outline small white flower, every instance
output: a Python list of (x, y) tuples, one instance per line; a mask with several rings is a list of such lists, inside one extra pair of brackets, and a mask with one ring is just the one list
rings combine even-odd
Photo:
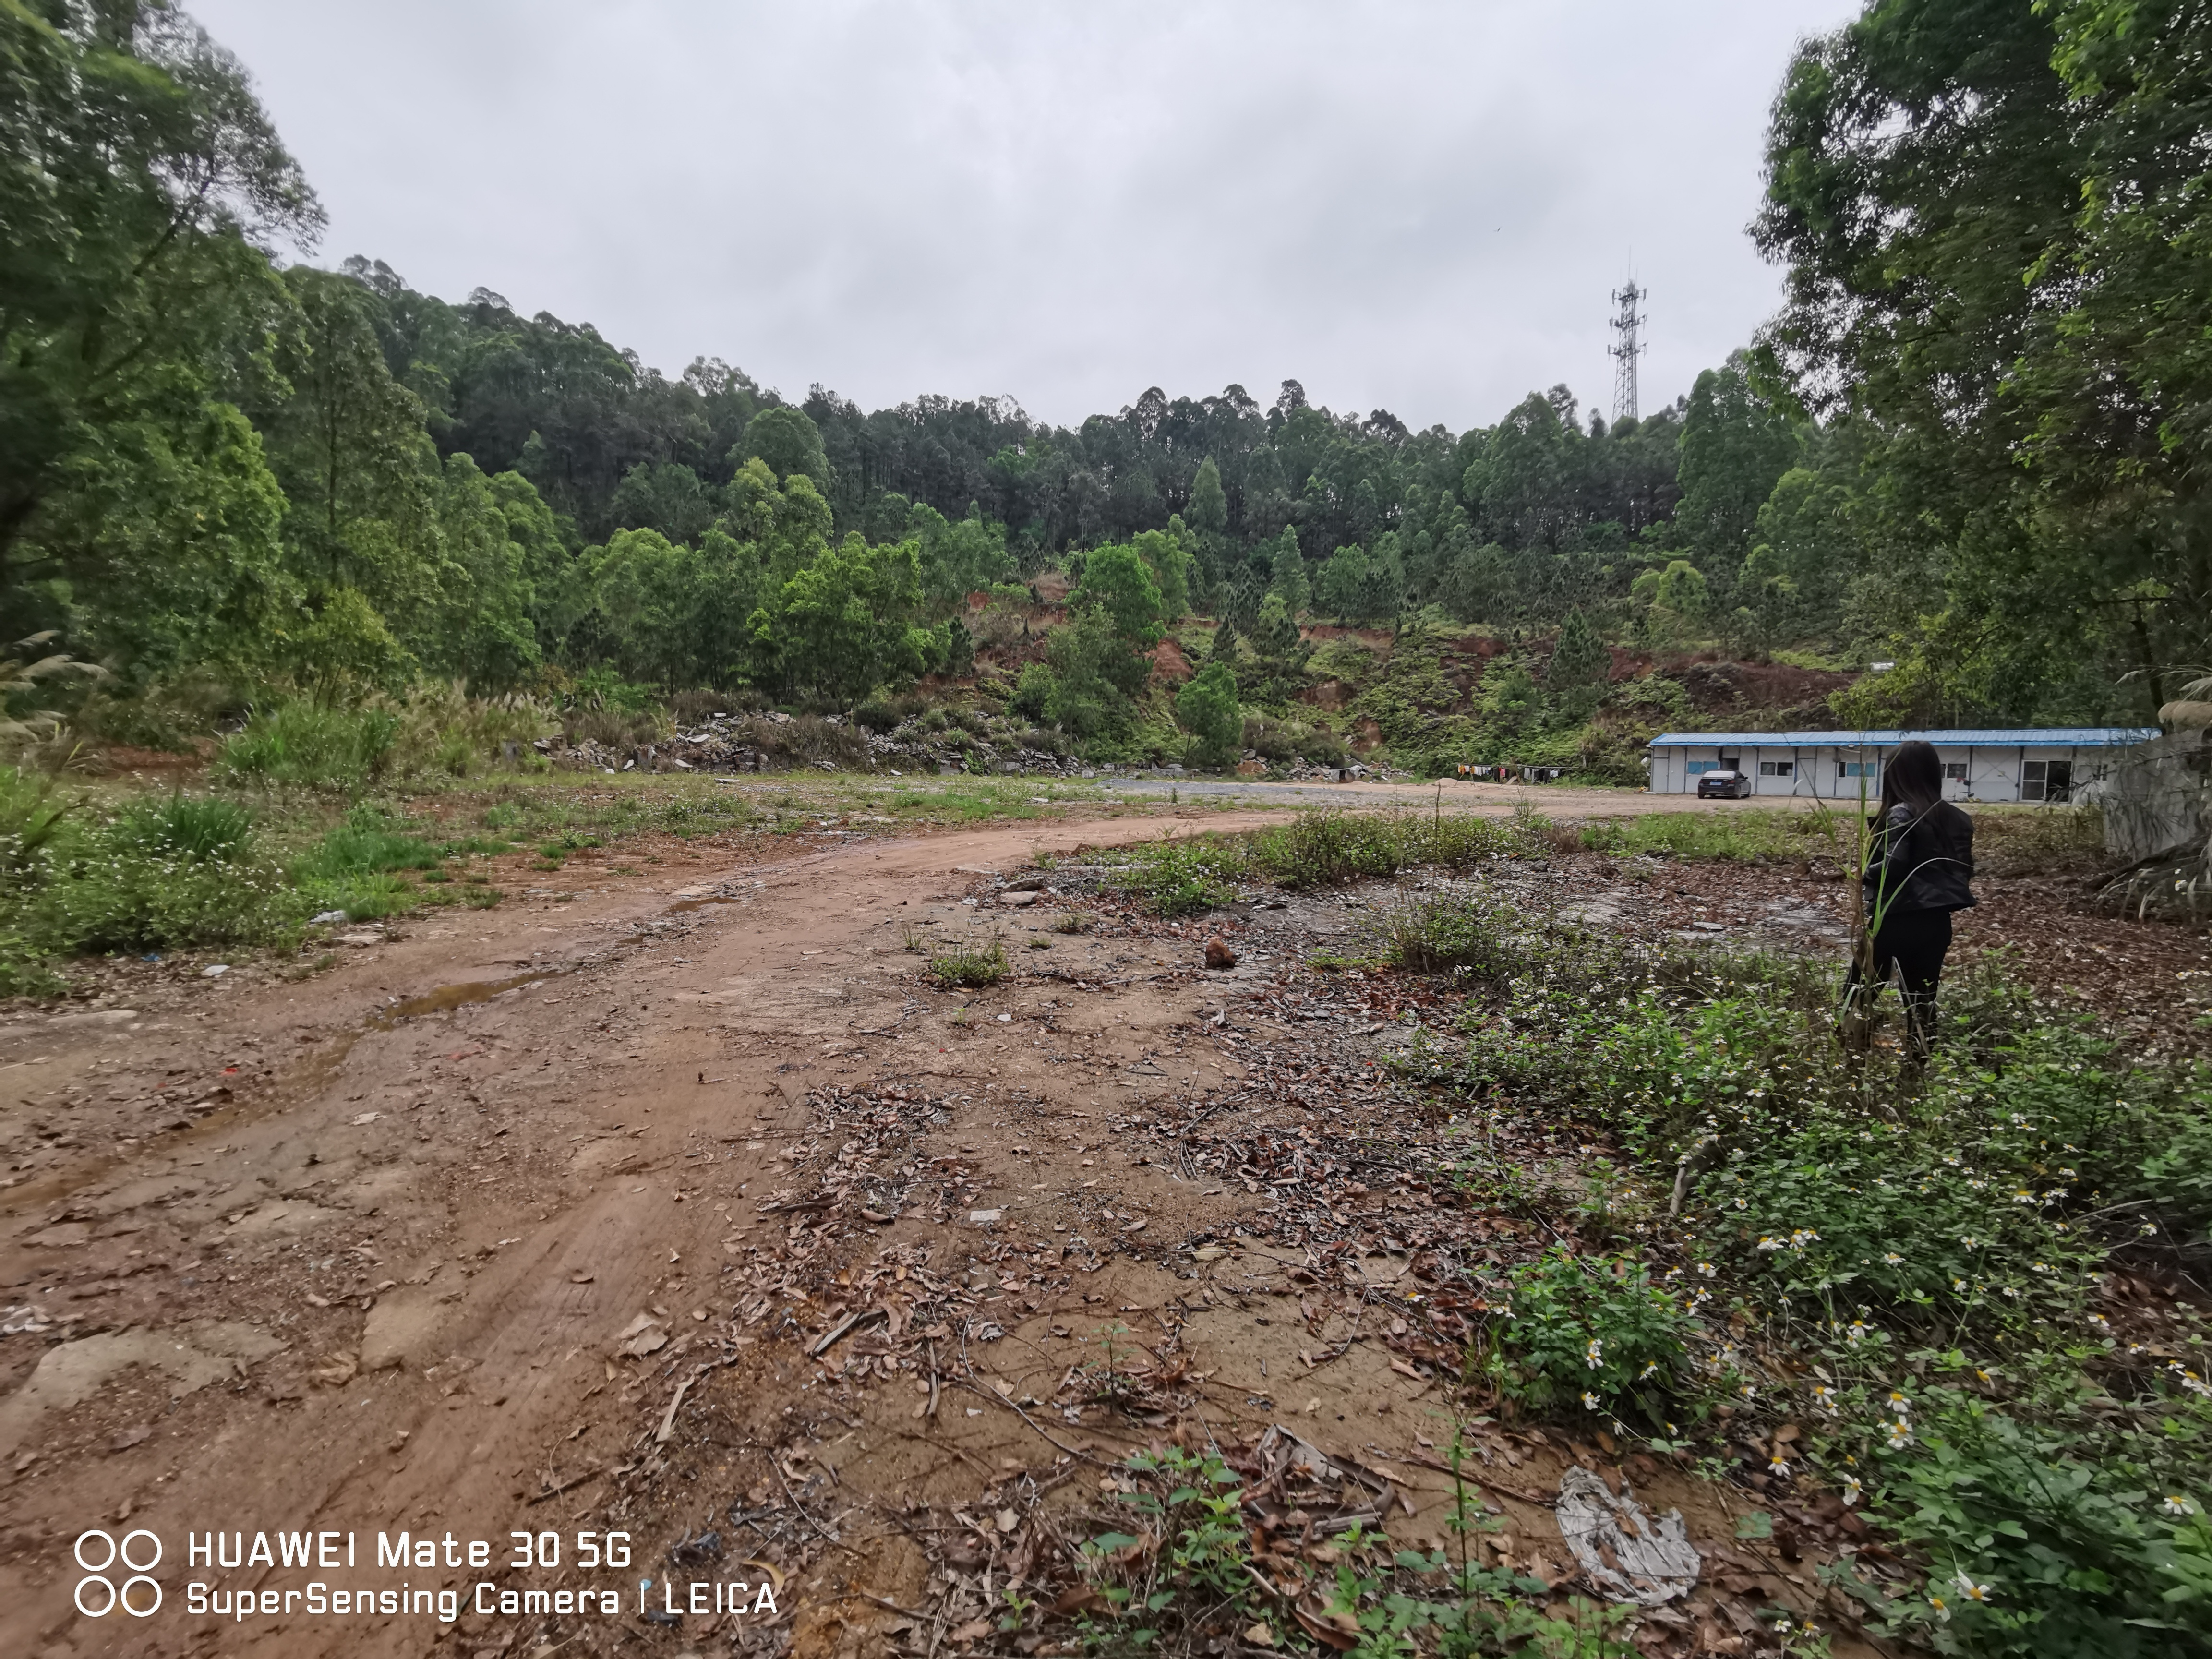
[(1843, 1502), (1847, 1505), (1855, 1505), (1863, 1492), (1861, 1483), (1856, 1476), (1847, 1474), (1844, 1479)]
[(2187, 1516), (2197, 1514), (2199, 1506), (2194, 1500), (2184, 1495), (2169, 1494), (2165, 1497), (2160, 1506), (2162, 1512), (2179, 1516)]
[(1900, 1254), (1894, 1252), (1886, 1252), (1881, 1259), (1886, 1264), (1894, 1265), (1901, 1263), (1905, 1259)]
[(1985, 1604), (1990, 1596), (1990, 1585), (1977, 1583), (1962, 1570), (1955, 1574), (1954, 1582), (1962, 1597), (1966, 1601)]
[(1600, 1409), (1601, 1403), (1598, 1396), (1593, 1392), (1584, 1391), (1580, 1398), (1586, 1409), (1595, 1411)]
[(1912, 1443), (1913, 1437), (1909, 1425), (1905, 1420), (1899, 1419), (1889, 1424), (1887, 1432), (1887, 1443), (1891, 1449), (1898, 1449)]

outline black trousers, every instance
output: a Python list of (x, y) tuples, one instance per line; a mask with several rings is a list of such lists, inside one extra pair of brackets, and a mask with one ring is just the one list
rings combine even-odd
[[(1894, 975), (1899, 979), (1912, 1052), (1924, 1057), (1932, 1042), (1936, 993), (1942, 969), (1953, 937), (1953, 916), (1948, 909), (1891, 910), (1872, 939), (1875, 993)], [(1862, 980), (1860, 963), (1855, 955), (1847, 970), (1844, 990), (1847, 1002)]]

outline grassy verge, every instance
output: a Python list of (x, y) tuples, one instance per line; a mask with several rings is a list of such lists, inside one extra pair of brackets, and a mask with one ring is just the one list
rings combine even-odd
[(1296, 891), (1363, 878), (1388, 878), (1405, 869), (1432, 866), (1462, 871), (1491, 858), (1540, 855), (1572, 834), (1530, 812), (1510, 820), (1411, 810), (1359, 813), (1322, 810), (1304, 811), (1285, 823), (1237, 835), (1207, 834), (1158, 840), (1100, 855), (1116, 866), (1116, 884), (1146, 898), (1161, 914), (1173, 915), (1215, 908), (1235, 897), (1238, 883), (1260, 881)]
[(486, 908), (501, 902), (493, 860), (525, 860), (536, 872), (559, 872), (573, 856), (651, 835), (696, 841), (1041, 819), (1100, 801), (1095, 785), (962, 777), (909, 782), (840, 775), (726, 783), (696, 776), (461, 775), (458, 769), (417, 775), (411, 787), (348, 805), (343, 786), (363, 786), (366, 770), (353, 763), (392, 733), (368, 714), (339, 720), (285, 706), (240, 735), (218, 792), (160, 793), (77, 784), (0, 767), (0, 995), (60, 994), (66, 960), (88, 955), (296, 947), (319, 918), (362, 921), (447, 905)]
[(2147, 1064), (1991, 976), (1948, 996), (1940, 1050), (1925, 1070), (1846, 1054), (1831, 1035), (1838, 991), (1828, 971), (1794, 962), (1660, 956), (1559, 929), (1537, 937), (1508, 985), (1467, 1001), (1457, 1040), (1407, 1062), (1466, 1100), (1477, 1139), (1516, 1119), (1572, 1126), (1601, 1152), (1571, 1176), (1472, 1157), (1466, 1176), (1481, 1195), (1533, 1214), (1562, 1247), (1485, 1289), (1496, 1313), (1470, 1356), (1502, 1413), (1565, 1416), (1694, 1462), (1759, 1500), (1778, 1527), (1838, 1499), (1872, 1524), (1885, 1547), (1836, 1564), (1826, 1577), (1875, 1628), (1945, 1653), (2015, 1655), (2212, 1654), (2212, 1392), (2197, 1290), (2212, 1260), (2212, 1072), (2199, 1063)]
[[(1663, 812), (1585, 823), (1578, 833), (1581, 846), (1615, 857), (1654, 856), (1686, 860), (1801, 862), (1815, 857), (1842, 864), (1850, 860), (1856, 805), (1820, 802), (1802, 807), (1733, 809), (1710, 812)], [(2101, 817), (2094, 807), (1972, 806), (1978, 864), (1984, 873), (2009, 874), (2095, 868), (2103, 860)]]

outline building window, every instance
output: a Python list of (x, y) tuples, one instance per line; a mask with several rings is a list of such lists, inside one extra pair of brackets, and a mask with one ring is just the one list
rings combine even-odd
[(2064, 802), (2070, 798), (2072, 781), (2072, 765), (2070, 761), (2031, 761), (2022, 763), (2021, 799), (2025, 801)]
[(1839, 780), (1866, 778), (1877, 778), (1880, 775), (1880, 763), (1873, 762), (1850, 763), (1838, 761), (1836, 776)]
[(1795, 764), (1794, 761), (1761, 760), (1759, 763), (1759, 776), (1763, 777), (1788, 779), (1795, 776)]
[(1966, 782), (1968, 777), (1968, 763), (1964, 762), (1944, 762), (1942, 765), (1942, 777), (1948, 781)]
[(1686, 763), (1687, 775), (1697, 776), (1721, 767), (1723, 763), (1713, 760), (1692, 760)]

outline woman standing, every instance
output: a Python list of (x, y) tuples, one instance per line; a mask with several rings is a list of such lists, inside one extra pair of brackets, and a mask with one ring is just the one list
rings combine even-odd
[(1942, 798), (1942, 766), (1935, 748), (1923, 740), (1901, 743), (1884, 767), (1878, 808), (1869, 819), (1871, 839), (1863, 879), (1869, 945), (1855, 951), (1844, 986), (1846, 1012), (1866, 1018), (1873, 1000), (1894, 973), (1900, 980), (1911, 1053), (1915, 1060), (1924, 1060), (1932, 1043), (1936, 988), (1953, 934), (1952, 912), (1975, 904), (1969, 884), (1973, 872), (1972, 820), (1967, 813)]

